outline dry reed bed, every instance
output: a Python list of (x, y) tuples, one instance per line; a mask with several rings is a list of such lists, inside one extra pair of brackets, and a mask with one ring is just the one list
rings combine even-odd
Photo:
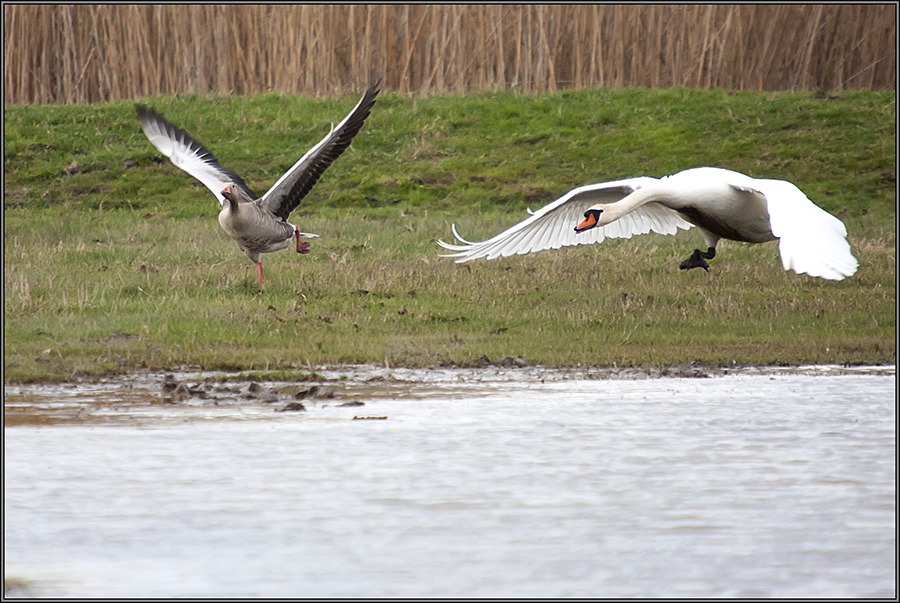
[(506, 86), (539, 93), (560, 88), (643, 86), (721, 87), (728, 89), (789, 90), (891, 89), (895, 87), (896, 5), (888, 5), (380, 5), (4, 5), (5, 103), (82, 103), (179, 93), (246, 94), (272, 90), (315, 95), (337, 95), (356, 90), (378, 77), (386, 88), (409, 94), (458, 93)]

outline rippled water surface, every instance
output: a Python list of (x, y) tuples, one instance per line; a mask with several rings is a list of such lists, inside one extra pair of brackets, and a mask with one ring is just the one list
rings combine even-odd
[[(13, 595), (99, 597), (894, 597), (896, 568), (896, 453), (895, 374), (892, 368), (756, 370), (641, 379), (624, 373), (585, 374), (531, 368), (423, 371), (360, 368), (316, 373), (326, 392), (299, 391), (311, 384), (258, 384), (224, 381), (198, 387), (204, 375), (175, 375), (190, 386), (180, 399), (164, 391), (162, 375), (136, 375), (128, 379), (81, 386), (5, 387), (5, 576)], [(287, 410), (299, 398), (306, 410)]]

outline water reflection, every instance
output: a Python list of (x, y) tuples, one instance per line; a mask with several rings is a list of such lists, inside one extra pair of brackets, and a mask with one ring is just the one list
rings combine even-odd
[[(895, 381), (893, 368), (816, 367), (639, 379), (641, 375), (516, 369), (412, 371), (365, 368), (317, 373), (317, 382), (258, 384), (276, 397), (244, 399), (245, 381), (229, 381), (234, 394), (165, 402), (161, 374), (74, 387), (7, 388), (5, 433), (6, 574), (45, 596), (274, 597), (520, 597), (895, 596)], [(309, 398), (310, 385), (328, 386), (334, 396)], [(209, 375), (184, 373), (174, 378), (194, 386)], [(306, 410), (274, 412), (300, 399)]]

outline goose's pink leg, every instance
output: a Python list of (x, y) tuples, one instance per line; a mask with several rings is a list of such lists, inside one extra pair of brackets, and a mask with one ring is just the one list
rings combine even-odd
[(258, 261), (256, 264), (258, 271), (258, 281), (260, 286), (264, 285), (263, 284), (262, 269), (262, 264)]
[(295, 237), (297, 241), (297, 252), (302, 254), (306, 254), (310, 252), (310, 243), (305, 241), (301, 242), (299, 234), (299, 228), (295, 224), (294, 228), (295, 232)]

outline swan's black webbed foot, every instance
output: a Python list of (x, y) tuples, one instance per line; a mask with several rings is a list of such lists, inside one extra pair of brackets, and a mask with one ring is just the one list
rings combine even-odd
[(696, 268), (702, 268), (708, 272), (709, 266), (708, 262), (705, 260), (714, 258), (716, 253), (714, 247), (709, 247), (706, 253), (696, 248), (691, 256), (680, 264), (680, 269), (685, 270)]
[(703, 252), (698, 249), (695, 249), (693, 254), (687, 259), (680, 263), (680, 269), (685, 270), (696, 268), (702, 268), (708, 272), (709, 264), (705, 261)]

